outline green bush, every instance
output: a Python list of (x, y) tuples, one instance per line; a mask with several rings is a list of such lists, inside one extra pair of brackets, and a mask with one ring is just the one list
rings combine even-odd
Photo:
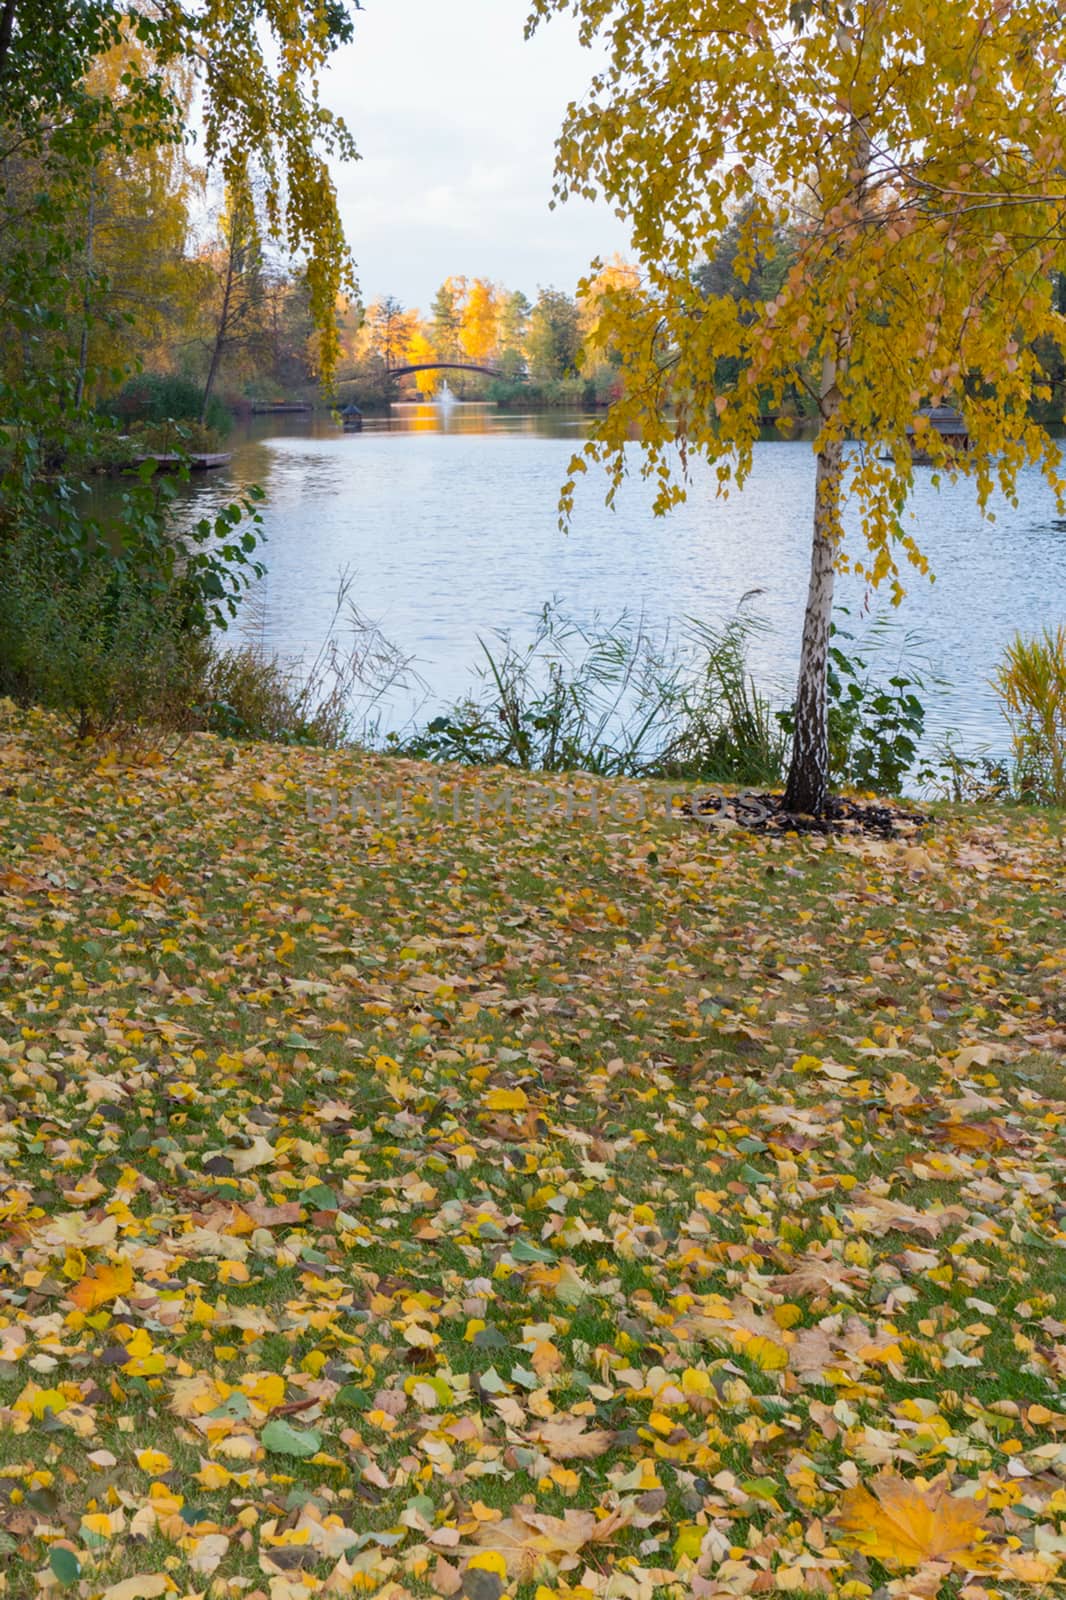
[[(829, 769), (832, 779), (840, 785), (897, 796), (916, 763), (925, 725), (926, 709), (921, 696), (927, 691), (927, 677), (913, 665), (918, 642), (905, 635), (894, 666), (883, 679), (874, 668), (894, 639), (892, 626), (881, 619), (874, 622), (859, 645), (863, 655), (848, 652), (856, 643), (854, 634), (833, 621), (828, 664)], [(791, 739), (795, 719), (791, 709), (776, 714), (782, 728)], [(849, 641), (847, 650), (840, 641)]]
[(782, 782), (788, 753), (788, 740), (770, 703), (758, 687), (747, 665), (750, 640), (767, 627), (763, 620), (745, 609), (746, 595), (736, 615), (718, 630), (699, 623), (690, 624), (699, 667), (693, 679), (683, 684), (678, 716), (679, 732), (656, 761), (657, 776), (695, 778), (741, 785), (773, 786)]
[[(188, 378), (178, 374), (144, 373), (128, 379), (118, 392), (100, 403), (98, 410), (101, 415), (112, 417), (128, 425), (136, 422), (161, 424), (170, 421), (199, 423), (203, 392), (202, 387)], [(232, 415), (218, 396), (212, 396), (204, 423), (216, 436), (225, 437), (232, 427)]]
[(318, 745), (335, 748), (345, 743), (348, 730), (344, 707), (327, 696), (321, 699), (307, 693), (307, 682), (297, 669), (248, 645), (221, 650), (209, 644), (197, 655), (196, 688), (192, 713), (197, 726), (224, 737), (288, 744)]
[(67, 718), (79, 738), (121, 734), (148, 720), (174, 726), (180, 722), (193, 692), (186, 645), (191, 638), (184, 584), (162, 592), (148, 580), (116, 564), (108, 552), (99, 547), (76, 566), (57, 558), (56, 550), (43, 541), (25, 541), (4, 545), (0, 557), (0, 693), (55, 710)]
[(287, 743), (339, 745), (346, 729), (342, 707), (327, 695), (312, 696), (296, 671), (246, 645), (231, 649), (220, 648), (218, 635), (190, 620), (186, 586), (180, 578), (163, 594), (101, 553), (76, 572), (59, 570), (47, 551), (9, 550), (0, 559), (0, 695), (50, 708), (63, 716), (79, 739), (125, 739), (145, 731), (181, 735), (200, 730), (227, 736)]
[(202, 424), (196, 421), (167, 419), (163, 421), (134, 422), (129, 425), (128, 441), (129, 447), (135, 456), (139, 453), (166, 454), (185, 454), (217, 451), (221, 441), (218, 432), (211, 423)]
[[(587, 628), (567, 619), (554, 604), (544, 607), (531, 643), (523, 650), (504, 632), (491, 644), (481, 641), (483, 664), (470, 693), (407, 739), (393, 738), (392, 747), (410, 757), (475, 764), (499, 764), (549, 771), (580, 770), (615, 776), (639, 776), (769, 787), (780, 785), (787, 767), (793, 720), (791, 710), (777, 710), (755, 681), (748, 666), (751, 641), (767, 624), (747, 608), (760, 591), (744, 596), (735, 616), (718, 629), (690, 621), (682, 641), (651, 637), (641, 621), (625, 614), (609, 627), (597, 619)], [(852, 636), (835, 626), (829, 669), (831, 771), (837, 783), (897, 795), (916, 762), (925, 719), (925, 680), (912, 664), (917, 641), (905, 636), (884, 679), (870, 667), (896, 641), (889, 625), (876, 622), (863, 639), (863, 656), (847, 654), (841, 642)]]
[(0, 541), (0, 696), (46, 707), (63, 716), (78, 739), (108, 738), (122, 740), (206, 731), (225, 737), (337, 748), (359, 737), (377, 738), (377, 709), (391, 687), (412, 682), (410, 665), (350, 601), (351, 577), (341, 576), (332, 622), (317, 656), (308, 664), (286, 663), (247, 642), (227, 645), (214, 609), (206, 609), (200, 584), (216, 576), (213, 568), (198, 569), (195, 553), (168, 575), (163, 568), (122, 563), (102, 541), (80, 563), (61, 556), (51, 540)]
[(485, 389), (486, 398), (505, 409), (580, 409), (595, 403), (595, 393), (581, 377), (526, 381), (501, 378), (490, 381)]

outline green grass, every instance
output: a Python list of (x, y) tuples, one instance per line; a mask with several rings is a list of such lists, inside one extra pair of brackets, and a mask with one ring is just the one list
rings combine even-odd
[[(0, 713), (0, 1530), (9, 1595), (31, 1594), (54, 1546), (78, 1551), (86, 1600), (134, 1573), (170, 1576), (176, 1593), (318, 1592), (341, 1558), (300, 1545), (283, 1580), (265, 1526), (296, 1522), (303, 1499), (350, 1528), (363, 1577), (335, 1576), (338, 1592), (435, 1594), (437, 1555), (463, 1568), (478, 1524), (501, 1525), (520, 1504), (577, 1528), (576, 1513), (623, 1509), (627, 1526), (563, 1564), (564, 1535), (509, 1567), (512, 1592), (624, 1581), (689, 1590), (693, 1576), (735, 1584), (871, 1591), (894, 1573), (836, 1533), (849, 1484), (890, 1470), (980, 1496), (996, 1581), (1017, 1593), (1032, 1570), (1009, 1565), (1036, 1542), (1053, 1570), (1066, 1501), (1048, 1461), (1066, 1432), (1063, 928), (1061, 820), (1051, 813), (941, 808), (921, 847), (728, 836), (661, 816), (599, 827), (538, 809), (532, 819), (327, 825), (304, 815), (304, 788), (432, 781), (414, 762), (193, 740), (166, 764), (71, 754), (46, 718)], [(264, 1448), (257, 1374), (278, 1374), (292, 1427), (319, 1435), (322, 1456), (301, 1461)], [(70, 1295), (79, 1281), (128, 1262), (133, 1285), (85, 1318)], [(590, 1450), (545, 1447), (539, 1430), (577, 1416), (597, 1438)], [(229, 1541), (215, 1573), (197, 1572), (197, 1512)], [(191, 1379), (223, 1414), (210, 1426), (179, 1412)], [(135, 1454), (150, 1445), (172, 1459), (155, 1499)], [(465, 802), (506, 774), (450, 772)], [(33, 1415), (34, 1394), (67, 1384), (59, 1414)], [(111, 1516), (110, 1536), (94, 1545), (82, 1517)], [(124, 1357), (130, 1339), (151, 1358), (144, 1372)], [(807, 1286), (786, 1292), (779, 1282), (802, 1266)]]

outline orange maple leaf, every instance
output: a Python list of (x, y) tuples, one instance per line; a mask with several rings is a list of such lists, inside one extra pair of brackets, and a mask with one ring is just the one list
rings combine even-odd
[(114, 1265), (102, 1265), (93, 1269), (79, 1280), (70, 1290), (70, 1297), (82, 1312), (90, 1313), (129, 1291), (133, 1282), (132, 1268), (127, 1260)]
[(990, 1554), (984, 1544), (984, 1509), (973, 1501), (950, 1494), (943, 1479), (925, 1489), (892, 1473), (883, 1473), (872, 1481), (869, 1489), (861, 1484), (845, 1491), (835, 1521), (843, 1543), (861, 1549), (865, 1554), (895, 1566), (917, 1568), (929, 1561), (945, 1561), (971, 1570), (986, 1563)]

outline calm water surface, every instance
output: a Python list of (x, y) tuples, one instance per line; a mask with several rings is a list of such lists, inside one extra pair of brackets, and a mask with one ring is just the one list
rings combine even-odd
[[(628, 482), (613, 513), (603, 506), (604, 483), (592, 473), (581, 483), (570, 534), (557, 530), (556, 499), (569, 457), (588, 424), (574, 416), (500, 416), (492, 408), (458, 407), (445, 418), (432, 406), (395, 407), (389, 421), (370, 421), (361, 434), (343, 434), (324, 417), (261, 417), (233, 446), (233, 465), (183, 489), (190, 513), (199, 517), (243, 483), (260, 482), (268, 493), (264, 517), (268, 574), (259, 587), (258, 638), (283, 656), (313, 657), (329, 625), (341, 568), (353, 569), (358, 606), (416, 663), (430, 693), (423, 715), (458, 696), (469, 685), (481, 635), (503, 627), (528, 638), (538, 608), (553, 596), (579, 621), (637, 610), (655, 627), (729, 618), (745, 591), (763, 590), (755, 603), (771, 628), (753, 647), (752, 664), (759, 681), (784, 698), (795, 670), (807, 576), (814, 466), (809, 442), (774, 440), (757, 446), (755, 471), (742, 493), (718, 501), (708, 474), (699, 476), (686, 504), (664, 519), (652, 517), (650, 489), (637, 476)], [(1058, 624), (1066, 615), (1066, 527), (1038, 473), (1025, 474), (1017, 508), (997, 503), (994, 524), (981, 517), (969, 484), (934, 487), (921, 471), (909, 509), (937, 582), (913, 574), (896, 625), (921, 637), (928, 660), (949, 684), (929, 709), (932, 734), (958, 729), (964, 747), (1005, 748), (1006, 732), (987, 680), (1012, 634)], [(844, 577), (838, 595), (858, 619), (868, 598), (854, 579)], [(402, 694), (388, 708), (385, 726), (401, 726), (414, 708)]]

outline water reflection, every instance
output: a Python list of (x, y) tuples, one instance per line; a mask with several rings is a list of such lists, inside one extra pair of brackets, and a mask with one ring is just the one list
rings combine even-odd
[[(565, 537), (557, 528), (556, 500), (570, 455), (588, 420), (568, 413), (501, 415), (489, 406), (459, 404), (444, 417), (433, 404), (415, 403), (367, 420), (361, 434), (345, 434), (325, 416), (259, 418), (235, 444), (232, 468), (182, 490), (189, 517), (203, 516), (245, 482), (265, 486), (268, 576), (260, 587), (263, 641), (285, 655), (314, 653), (331, 614), (339, 568), (353, 566), (359, 603), (405, 651), (413, 653), (437, 703), (454, 697), (467, 686), (479, 636), (502, 626), (529, 632), (531, 616), (554, 594), (579, 619), (640, 609), (656, 627), (695, 616), (714, 623), (729, 615), (744, 592), (755, 587), (773, 631), (754, 646), (753, 665), (760, 679), (785, 694), (795, 669), (806, 584), (813, 463), (808, 441), (780, 440), (757, 445), (755, 471), (743, 493), (719, 500), (711, 474), (698, 471), (688, 501), (665, 519), (654, 519), (637, 457), (613, 513), (603, 506), (604, 483), (592, 473), (580, 484), (572, 529)], [(919, 476), (909, 509), (937, 582), (914, 575), (897, 624), (924, 637), (933, 665), (951, 680), (951, 689), (934, 713), (935, 732), (956, 726), (967, 744), (1005, 745), (1004, 729), (988, 681), (1000, 650), (1014, 632), (1059, 624), (1066, 606), (1066, 522), (1056, 515), (1053, 498), (1035, 469), (1023, 475), (1017, 509), (1001, 502), (992, 525), (980, 517), (970, 485), (933, 487), (929, 473)], [(858, 616), (871, 599), (854, 578), (844, 577), (839, 596)], [(411, 706), (397, 704), (392, 719), (401, 722)]]

